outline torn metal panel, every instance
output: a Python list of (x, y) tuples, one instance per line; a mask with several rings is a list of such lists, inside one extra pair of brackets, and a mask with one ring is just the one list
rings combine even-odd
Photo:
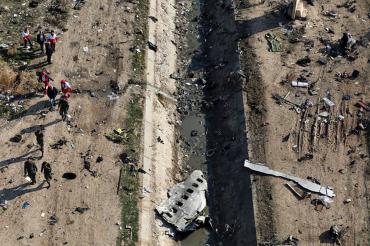
[(285, 179), (290, 180), (296, 183), (303, 188), (313, 192), (318, 193), (325, 195), (329, 197), (335, 197), (335, 194), (332, 189), (320, 185), (304, 179), (286, 174), (284, 173), (272, 170), (262, 164), (258, 163), (254, 164), (250, 162), (247, 160), (245, 160), (244, 166), (254, 171), (263, 173), (269, 175), (275, 176), (277, 177), (281, 177)]
[(191, 225), (194, 220), (199, 216), (206, 206), (206, 197), (207, 183), (202, 172), (198, 170), (194, 170), (191, 174), (186, 180), (182, 182), (177, 184), (170, 189), (168, 193), (169, 198), (156, 207), (156, 211), (161, 215), (164, 220), (171, 224), (175, 226), (178, 231), (189, 231), (193, 228)]

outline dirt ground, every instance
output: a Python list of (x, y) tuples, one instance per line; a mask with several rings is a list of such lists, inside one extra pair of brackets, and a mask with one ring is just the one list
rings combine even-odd
[[(368, 140), (367, 129), (353, 132), (361, 121), (360, 114), (368, 123), (368, 115), (366, 111), (359, 114), (359, 108), (354, 105), (362, 98), (366, 101), (369, 95), (369, 67), (368, 63), (369, 49), (358, 44), (358, 58), (353, 61), (343, 58), (329, 59), (326, 65), (321, 65), (316, 61), (323, 56), (319, 51), (326, 46), (319, 41), (327, 39), (334, 43), (339, 41), (345, 31), (351, 33), (356, 40), (369, 35), (369, 20), (368, 15), (369, 3), (365, 1), (358, 2), (356, 11), (352, 13), (345, 8), (336, 8), (337, 3), (317, 1), (313, 7), (305, 3), (308, 11), (308, 20), (292, 22), (283, 17), (283, 10), (281, 4), (275, 2), (239, 1), (237, 20), (240, 24), (246, 38), (240, 42), (243, 51), (242, 62), (246, 73), (249, 77), (246, 87), (246, 108), (249, 115), (247, 123), (250, 161), (266, 163), (272, 168), (304, 178), (314, 177), (323, 184), (333, 187), (336, 196), (328, 209), (317, 211), (310, 201), (318, 196), (314, 195), (309, 199), (298, 200), (284, 185), (285, 181), (277, 178), (254, 176), (253, 180), (257, 235), (258, 241), (272, 244), (283, 241), (291, 235), (299, 239), (301, 245), (318, 245), (333, 244), (327, 232), (333, 224), (348, 231), (343, 238), (343, 245), (368, 245), (369, 240), (368, 221), (368, 187), (369, 183), (368, 170)], [(313, 96), (309, 95), (307, 89), (297, 89), (282, 81), (292, 72), (295, 80), (301, 74), (307, 75), (308, 80), (314, 83), (318, 94)], [(278, 105), (272, 97), (273, 92), (284, 97), (290, 91), (286, 99), (301, 105), (307, 98), (315, 104), (308, 109), (307, 115), (297, 113), (288, 105)], [(329, 92), (335, 105), (330, 111), (331, 119), (327, 129), (325, 123), (315, 123), (318, 107), (320, 112), (325, 111), (322, 100)], [(269, 52), (265, 36), (268, 32), (276, 34), (285, 47), (282, 52)], [(288, 23), (295, 29), (303, 26), (305, 31), (300, 42), (290, 43), (284, 31)], [(336, 74), (346, 72), (350, 74), (355, 69), (360, 72), (359, 77), (337, 81)], [(312, 61), (308, 67), (298, 66), (295, 61), (308, 55)], [(334, 10), (339, 14), (335, 20), (324, 16), (323, 11)], [(298, 161), (307, 153), (313, 153), (313, 159)], [(312, 48), (307, 48), (307, 40), (312, 40), (314, 44)], [(350, 95), (350, 101), (341, 100), (344, 95)], [(338, 115), (344, 115), (343, 123), (337, 120)], [(335, 33), (330, 33), (324, 28), (330, 28)], [(345, 199), (351, 199), (351, 203), (345, 204)], [(289, 134), (289, 139), (283, 140)]]
[[(54, 80), (53, 84), (59, 88), (59, 82), (62, 78), (70, 81), (74, 89), (81, 93), (74, 93), (70, 100), (70, 113), (72, 117), (70, 125), (61, 121), (57, 111), (49, 112), (47, 98), (40, 94), (24, 103), (28, 110), (21, 118), (11, 121), (1, 120), (0, 134), (1, 138), (0, 165), (1, 171), (0, 192), (8, 202), (8, 209), (1, 211), (0, 227), (1, 227), (0, 239), (3, 245), (115, 245), (119, 237), (121, 221), (121, 208), (117, 191), (120, 167), (118, 156), (122, 151), (122, 146), (108, 141), (104, 135), (117, 127), (122, 127), (126, 116), (125, 110), (131, 89), (130, 87), (120, 95), (118, 99), (113, 101), (108, 97), (111, 93), (110, 81), (115, 81), (124, 89), (131, 72), (130, 49), (132, 45), (132, 24), (134, 16), (131, 3), (124, 3), (108, 0), (101, 1), (87, 1), (80, 10), (73, 10), (70, 18), (66, 24), (69, 31), (62, 34), (58, 29), (60, 41), (52, 58), (53, 64), (46, 67)], [(36, 158), (36, 163), (40, 171), (42, 160), (51, 163), (54, 174), (50, 189), (45, 189), (46, 184), (42, 183), (43, 177), (39, 171), (37, 178), (37, 184), (33, 186), (23, 186), (26, 182), (23, 176), (23, 162), (30, 156), (38, 158), (41, 154), (37, 149), (34, 131), (40, 126), (45, 126), (45, 156), (40, 160)], [(90, 149), (92, 170), (97, 172), (96, 178), (84, 169), (81, 155), (85, 153)], [(53, 149), (49, 146), (63, 138), (68, 142), (59, 149)], [(74, 172), (78, 176), (73, 181), (61, 178), (64, 172)], [(18, 133), (22, 133), (22, 141), (14, 144), (8, 140)], [(81, 215), (75, 211), (76, 207), (87, 207), (90, 209)], [(59, 221), (54, 225), (49, 225), (49, 218), (55, 214)], [(37, 65), (47, 58), (43, 57), (31, 61)], [(94, 162), (98, 156), (103, 156), (103, 161), (99, 163)], [(27, 201), (31, 204), (28, 208), (22, 209), (22, 205)]]

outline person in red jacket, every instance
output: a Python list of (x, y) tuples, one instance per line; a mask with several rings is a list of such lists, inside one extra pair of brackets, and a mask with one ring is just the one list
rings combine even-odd
[(53, 52), (55, 52), (55, 47), (58, 40), (56, 34), (55, 35), (54, 30), (51, 30), (51, 31), (48, 35), (47, 41), (49, 42), (52, 48)]
[(31, 49), (33, 48), (33, 45), (31, 41), (31, 36), (29, 32), (28, 28), (24, 28), (26, 29), (22, 32), (22, 36), (24, 43), (24, 48), (27, 48), (27, 43), (29, 44)]
[(65, 80), (61, 80), (61, 93), (62, 91), (64, 98), (65, 96), (67, 100), (71, 95), (72, 91), (72, 88), (70, 84)]
[(43, 82), (44, 84), (45, 91), (44, 92), (45, 96), (47, 94), (47, 90), (50, 85), (50, 80), (55, 81), (50, 77), (49, 76), (45, 70), (42, 70), (39, 74), (38, 80), (39, 82)]

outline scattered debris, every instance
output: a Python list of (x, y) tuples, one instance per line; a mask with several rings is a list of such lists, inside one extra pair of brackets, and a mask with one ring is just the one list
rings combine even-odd
[(262, 164), (258, 163), (259, 164), (254, 164), (250, 162), (246, 159), (243, 166), (246, 167), (254, 171), (274, 176), (279, 177), (293, 181), (302, 187), (313, 192), (322, 194), (331, 197), (335, 197), (335, 193), (333, 191), (330, 187), (325, 187), (314, 183), (304, 179), (293, 176), (276, 171), (270, 169)]
[(50, 225), (54, 225), (58, 223), (58, 219), (55, 214), (53, 215), (49, 218), (49, 223)]
[(175, 226), (177, 230), (182, 232), (195, 230), (194, 226), (192, 223), (200, 214), (206, 206), (206, 199), (205, 195), (207, 188), (207, 183), (202, 172), (198, 170), (194, 170), (186, 180), (173, 186), (168, 192), (168, 196), (169, 198), (156, 207), (156, 211), (161, 215), (164, 220), (171, 224)]

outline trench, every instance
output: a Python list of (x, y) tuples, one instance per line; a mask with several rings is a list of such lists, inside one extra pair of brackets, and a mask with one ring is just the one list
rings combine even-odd
[(191, 234), (181, 241), (182, 246), (211, 245), (257, 245), (250, 172), (242, 166), (247, 156), (246, 123), (243, 94), (243, 85), (245, 81), (239, 72), (240, 68), (237, 27), (235, 21), (233, 1), (193, 0), (189, 2), (179, 1), (177, 31), (185, 34), (178, 43), (180, 61), (178, 65), (178, 94), (178, 111), (181, 116), (181, 123), (179, 129), (180, 149), (184, 154), (183, 165), (188, 171), (200, 169), (207, 175), (209, 189), (207, 196), (208, 210), (212, 226), (209, 230), (203, 228)]

